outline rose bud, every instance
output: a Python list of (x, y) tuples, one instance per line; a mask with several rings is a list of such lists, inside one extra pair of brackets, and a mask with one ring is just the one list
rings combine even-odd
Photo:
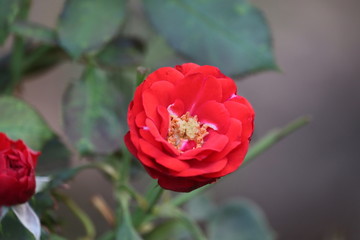
[(140, 161), (152, 178), (157, 179), (160, 186), (166, 189), (181, 192), (188, 192), (207, 184), (213, 183), (218, 179), (236, 170), (242, 163), (248, 150), (249, 144), (254, 128), (254, 111), (251, 105), (244, 97), (237, 95), (237, 88), (234, 81), (220, 72), (218, 68), (211, 66), (202, 66), (192, 63), (187, 63), (174, 68), (168, 67), (161, 68), (152, 73), (136, 89), (133, 101), (129, 105), (127, 122), (128, 120), (129, 130), (125, 137), (125, 143), (130, 152)]
[(10, 206), (24, 203), (29, 200), (34, 193), (36, 184), (35, 181), (35, 172), (34, 170), (37, 162), (37, 158), (41, 154), (32, 150), (24, 144), (22, 140), (13, 141), (7, 137), (4, 133), (0, 133), (0, 206)]

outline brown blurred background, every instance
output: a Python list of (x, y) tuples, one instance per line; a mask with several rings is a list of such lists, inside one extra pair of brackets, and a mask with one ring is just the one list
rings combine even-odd
[[(283, 72), (279, 73), (269, 72), (250, 77), (238, 83), (239, 93), (247, 97), (252, 103), (257, 113), (255, 138), (261, 136), (274, 127), (282, 126), (300, 115), (307, 114), (311, 115), (313, 120), (311, 124), (283, 141), (245, 168), (223, 179), (211, 189), (217, 201), (224, 202), (228, 199), (241, 197), (250, 198), (261, 206), (280, 239), (305, 240), (332, 239), (336, 234), (350, 240), (360, 240), (360, 140), (360, 114), (359, 110), (360, 96), (360, 0), (253, 0), (253, 2), (265, 12), (273, 32), (277, 61)], [(68, 82), (79, 77), (80, 67), (70, 63), (66, 63), (34, 81), (29, 81), (25, 86), (23, 97), (38, 108), (53, 128), (61, 133), (61, 96)], [(101, 193), (112, 204), (111, 190), (104, 179), (95, 172), (85, 172), (74, 181), (69, 191), (77, 202), (91, 210), (91, 216), (99, 220), (97, 226), (101, 229), (106, 229), (107, 225), (92, 207), (89, 198), (95, 193)], [(50, 26), (54, 26), (63, 1), (59, 0), (34, 0), (34, 7), (31, 13), (31, 20)], [(67, 224), (67, 230), (70, 234), (80, 230), (79, 224)]]

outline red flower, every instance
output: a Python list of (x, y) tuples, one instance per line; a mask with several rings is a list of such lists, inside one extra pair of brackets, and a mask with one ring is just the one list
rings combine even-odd
[(0, 132), (0, 206), (9, 206), (23, 203), (29, 200), (30, 197), (34, 194), (36, 185), (35, 180), (35, 171), (34, 171), (37, 161), (37, 159), (40, 153), (34, 151), (27, 147), (22, 140), (14, 141), (10, 139), (4, 134)]
[(129, 107), (128, 114), (128, 122), (130, 131), (125, 135), (125, 143), (132, 154), (137, 157), (148, 172), (153, 178), (157, 179), (160, 186), (166, 189), (182, 192), (188, 192), (207, 184), (214, 182), (218, 179), (236, 170), (244, 160), (254, 128), (254, 111), (248, 101), (243, 97), (236, 95), (237, 89), (233, 80), (220, 72), (218, 68), (210, 66), (201, 66), (191, 63), (187, 63), (174, 68), (168, 67), (161, 68), (149, 75), (143, 83), (136, 89), (134, 98)]

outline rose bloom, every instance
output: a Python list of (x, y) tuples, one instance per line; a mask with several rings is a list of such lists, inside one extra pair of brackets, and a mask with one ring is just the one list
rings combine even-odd
[(125, 135), (125, 142), (130, 152), (138, 158), (152, 178), (157, 179), (160, 186), (166, 189), (181, 192), (188, 192), (207, 184), (214, 182), (218, 179), (236, 170), (244, 160), (254, 128), (254, 110), (245, 98), (237, 95), (237, 88), (234, 81), (220, 72), (218, 68), (211, 66), (202, 66), (192, 63), (187, 63), (174, 68), (168, 67), (160, 68), (148, 76), (144, 82), (137, 87), (133, 101), (129, 104), (128, 115), (128, 123), (130, 131)]
[(24, 203), (34, 194), (36, 185), (35, 180), (35, 172), (34, 170), (37, 162), (37, 158), (41, 154), (32, 150), (26, 146), (22, 140), (13, 141), (7, 137), (4, 133), (0, 133), (0, 206), (9, 206)]

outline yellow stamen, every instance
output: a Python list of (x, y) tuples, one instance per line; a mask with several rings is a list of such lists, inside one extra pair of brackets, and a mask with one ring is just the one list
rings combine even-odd
[(198, 121), (197, 116), (191, 116), (189, 112), (187, 112), (180, 117), (174, 115), (170, 115), (170, 121), (167, 141), (172, 144), (176, 148), (180, 150), (183, 143), (190, 140), (193, 141), (197, 145), (193, 148), (198, 148), (202, 146), (204, 142), (204, 138), (208, 133), (206, 124), (202, 124)]

